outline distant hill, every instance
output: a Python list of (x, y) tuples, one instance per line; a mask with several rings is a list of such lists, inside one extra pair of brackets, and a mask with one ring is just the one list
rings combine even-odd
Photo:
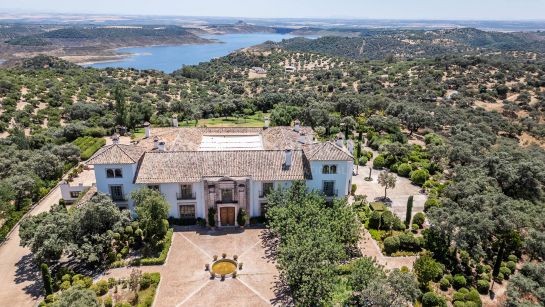
[[(545, 35), (540, 32), (519, 32), (513, 33), (491, 32), (468, 28), (460, 29), (424, 30), (383, 30), (379, 29), (349, 30), (338, 29), (337, 32), (344, 32), (353, 37), (334, 36), (327, 36), (316, 39), (296, 38), (287, 40), (277, 43), (269, 43), (269, 46), (282, 48), (290, 51), (316, 52), (336, 56), (341, 56), (356, 59), (383, 59), (390, 55), (399, 58), (419, 58), (456, 53), (471, 53), (481, 50), (541, 52), (545, 51)], [(360, 34), (354, 38), (355, 32)]]

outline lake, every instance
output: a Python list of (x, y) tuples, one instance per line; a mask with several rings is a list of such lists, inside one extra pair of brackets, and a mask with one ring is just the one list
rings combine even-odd
[(155, 69), (170, 73), (180, 68), (184, 65), (192, 65), (211, 60), (211, 59), (227, 55), (235, 50), (260, 44), (266, 41), (279, 41), (295, 37), (287, 34), (259, 33), (251, 33), (249, 34), (206, 35), (201, 37), (211, 39), (215, 39), (223, 43), (164, 46), (158, 46), (127, 48), (119, 48), (118, 52), (135, 54), (121, 60), (102, 63), (97, 63), (84, 65), (96, 68), (116, 67), (123, 68), (148, 69)]

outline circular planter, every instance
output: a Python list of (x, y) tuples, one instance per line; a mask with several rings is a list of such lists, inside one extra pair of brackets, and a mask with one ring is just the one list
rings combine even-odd
[(220, 259), (214, 262), (213, 262), (210, 268), (210, 272), (215, 274), (216, 277), (221, 277), (222, 275), (227, 276), (232, 276), (233, 273), (237, 271), (238, 265), (236, 261), (229, 259)]

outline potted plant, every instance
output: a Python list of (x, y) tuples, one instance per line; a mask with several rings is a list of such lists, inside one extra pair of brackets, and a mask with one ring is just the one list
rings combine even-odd
[(237, 215), (237, 220), (238, 226), (244, 228), (244, 227), (246, 223), (247, 217), (246, 210), (242, 208), (240, 208)]
[(216, 222), (215, 219), (216, 209), (212, 207), (208, 209), (208, 222), (209, 226), (213, 229), (215, 229)]
[(224, 281), (225, 279), (225, 274), (222, 274), (221, 277), (221, 281)]
[(243, 266), (243, 262), (240, 262), (239, 265), (239, 270), (242, 270)]
[(213, 258), (214, 261), (217, 261), (218, 256), (216, 255), (214, 255)]
[(205, 264), (205, 271), (209, 271), (209, 264), (207, 264), (209, 263)]
[(238, 259), (238, 255), (234, 255), (233, 258), (236, 262)]
[(237, 276), (237, 272), (236, 271), (232, 273), (232, 278), (236, 278)]
[(215, 279), (216, 278), (216, 274), (214, 272), (210, 271), (210, 273), (211, 279)]
[(225, 259), (227, 255), (225, 254), (227, 253), (222, 253), (222, 258)]

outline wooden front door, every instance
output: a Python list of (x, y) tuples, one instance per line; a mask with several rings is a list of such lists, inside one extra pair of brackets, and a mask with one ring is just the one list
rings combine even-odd
[(220, 216), (221, 226), (234, 226), (235, 224), (235, 208), (233, 207), (221, 207), (220, 210)]

